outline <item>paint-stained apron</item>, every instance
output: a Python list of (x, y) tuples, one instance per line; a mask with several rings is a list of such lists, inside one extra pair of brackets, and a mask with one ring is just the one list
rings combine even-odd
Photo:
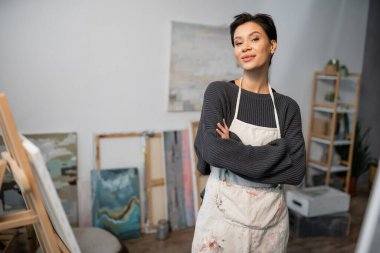
[[(281, 252), (286, 252), (289, 233), (288, 211), (286, 205), (282, 185), (270, 185), (249, 181), (237, 175), (226, 169), (211, 167), (211, 173), (206, 185), (206, 190), (202, 205), (198, 213), (192, 247), (192, 252), (221, 252), (230, 253), (237, 252), (241, 253), (246, 252), (264, 253)], [(235, 133), (245, 145), (261, 146), (281, 137), (277, 112), (271, 87), (269, 86), (270, 95), (273, 102), (276, 124), (276, 128), (267, 128), (246, 123), (237, 119), (241, 92), (241, 86), (239, 89), (234, 118), (230, 127), (230, 131)]]

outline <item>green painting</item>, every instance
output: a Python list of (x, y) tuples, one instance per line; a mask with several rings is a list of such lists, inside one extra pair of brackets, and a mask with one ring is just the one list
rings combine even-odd
[[(57, 133), (35, 134), (29, 134), (23, 135), (39, 148), (54, 183), (56, 189), (68, 218), (71, 225), (76, 226), (78, 225), (78, 208), (77, 185), (77, 134), (73, 132), (68, 133)], [(3, 207), (2, 212), (8, 212), (25, 208), (24, 201), (16, 183), (10, 173), (6, 173), (3, 186), (0, 193), (1, 202)], [(1, 138), (0, 143), (0, 151), (6, 150), (4, 143)]]

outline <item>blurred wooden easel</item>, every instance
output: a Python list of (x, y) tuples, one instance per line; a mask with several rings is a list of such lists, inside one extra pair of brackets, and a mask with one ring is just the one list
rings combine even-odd
[(1, 154), (3, 159), (0, 162), (0, 187), (3, 182), (3, 177), (6, 166), (10, 169), (16, 182), (20, 188), (27, 208), (26, 210), (4, 215), (0, 217), (0, 232), (10, 229), (31, 225), (33, 225), (38, 240), (44, 253), (69, 252), (69, 250), (54, 230), (43, 203), (42, 197), (34, 176), (26, 153), (24, 149), (7, 101), (6, 96), (0, 92), (0, 124), (2, 135), (7, 151)]
[[(11, 245), (15, 239), (16, 238), (17, 230), (13, 229), (9, 230), (4, 230), (0, 231), (0, 244), (1, 242), (0, 252), (5, 253), (9, 251), (11, 246)], [(5, 160), (0, 160), (0, 189), (2, 188), (2, 184), (7, 165)]]

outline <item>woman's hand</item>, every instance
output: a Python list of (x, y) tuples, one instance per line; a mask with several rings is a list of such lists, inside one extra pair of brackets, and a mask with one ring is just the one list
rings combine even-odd
[(223, 119), (223, 126), (222, 124), (218, 122), (217, 125), (218, 128), (216, 130), (218, 134), (219, 134), (222, 139), (229, 139), (229, 129), (225, 121), (225, 119)]

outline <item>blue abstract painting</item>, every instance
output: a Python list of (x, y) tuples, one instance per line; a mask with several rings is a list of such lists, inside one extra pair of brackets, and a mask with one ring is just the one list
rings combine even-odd
[(138, 172), (137, 168), (123, 168), (121, 169), (114, 169), (94, 170), (91, 172), (92, 180), (93, 215), (93, 226), (103, 228), (109, 231), (122, 240), (140, 237), (141, 226), (140, 219), (140, 213), (141, 209), (139, 197), (139, 185)]

